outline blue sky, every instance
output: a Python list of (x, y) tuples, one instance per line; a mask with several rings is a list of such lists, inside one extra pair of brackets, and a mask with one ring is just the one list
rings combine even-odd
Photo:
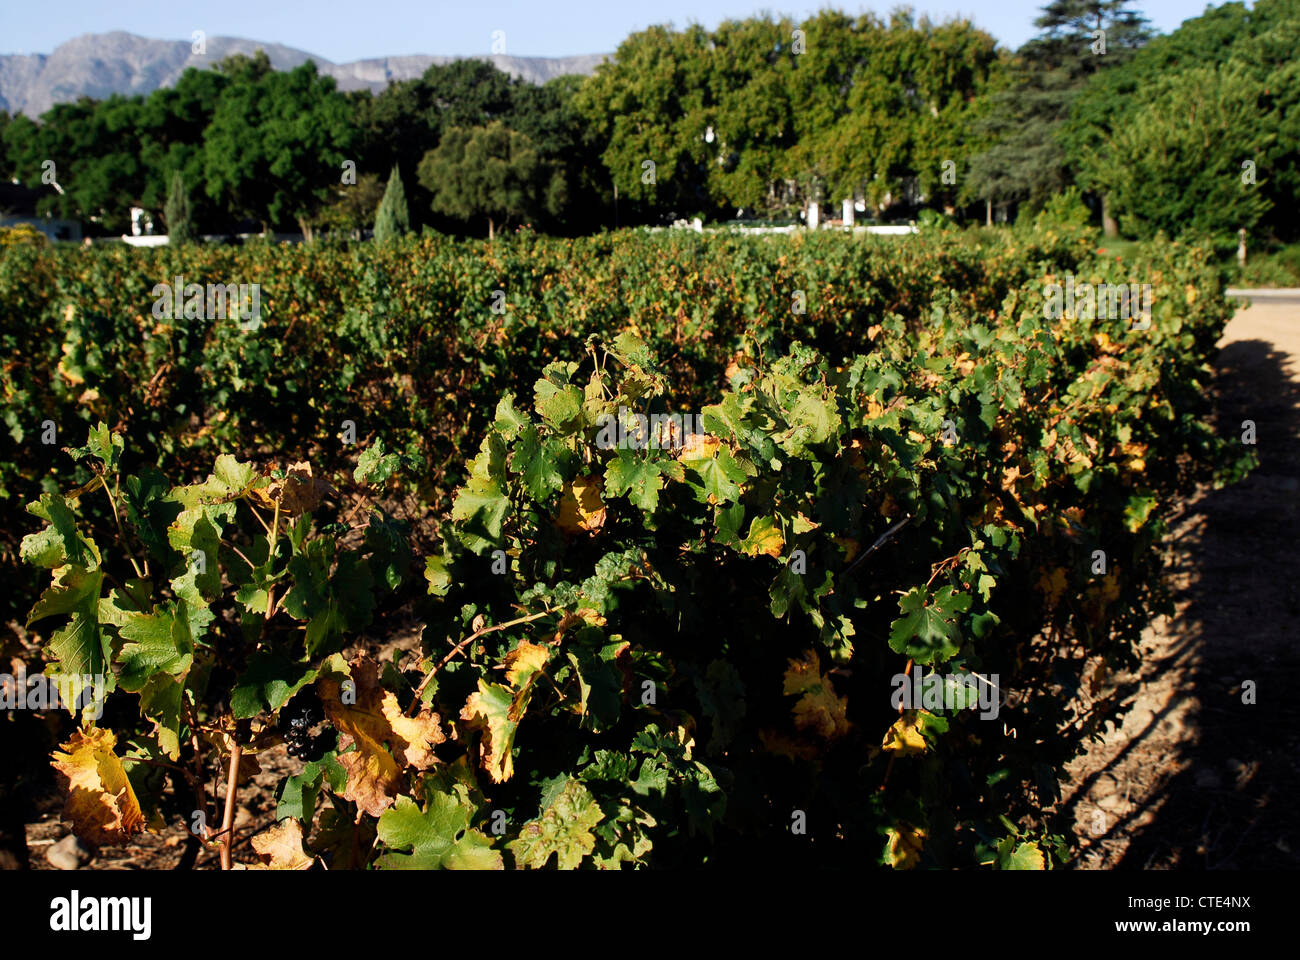
[[(295, 3), (272, 0), (212, 0), (196, 3), (173, 0), (62, 0), (56, 5), (8, 0), (0, 4), (0, 53), (48, 53), (57, 45), (80, 34), (122, 30), (150, 37), (188, 40), (196, 28), (210, 35), (239, 36), (297, 47), (336, 62), (375, 56), (409, 54), (466, 55), (490, 53), (493, 31), (504, 30), (507, 54), (552, 56), (613, 51), (625, 35), (653, 24), (671, 22), (680, 27), (694, 21), (710, 27), (727, 18), (739, 18), (766, 10), (801, 18), (828, 4), (853, 14), (870, 9), (885, 15), (897, 2), (872, 2), (767, 4), (761, 0), (631, 0), (457, 0), (311, 0)], [(937, 20), (958, 14), (969, 18), (1009, 47), (1017, 47), (1035, 32), (1032, 24), (1044, 0), (913, 0), (916, 11)], [(1138, 0), (1135, 4), (1159, 31), (1168, 32), (1205, 10), (1205, 0)]]

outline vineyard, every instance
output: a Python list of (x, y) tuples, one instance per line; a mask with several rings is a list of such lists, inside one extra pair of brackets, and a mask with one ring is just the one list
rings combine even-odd
[[(68, 791), (64, 817), (89, 844), (123, 844), (144, 831), (184, 830), (209, 864), (299, 869), (727, 867), (757, 866), (1051, 869), (1073, 858), (1055, 807), (1064, 765), (1120, 715), (1105, 678), (1133, 663), (1140, 630), (1164, 608), (1160, 544), (1174, 500), (1199, 482), (1230, 482), (1251, 466), (1239, 438), (1210, 430), (1210, 360), (1231, 310), (1211, 251), (1159, 239), (1127, 259), (1097, 256), (1091, 230), (1041, 224), (1001, 230), (929, 229), (903, 240), (822, 233), (766, 236), (627, 231), (569, 240), (521, 232), (486, 243), (426, 234), (390, 243), (78, 249), (19, 242), (0, 248), (0, 350), (7, 445), (0, 462), (2, 612), (26, 630), (3, 651), (68, 690), (95, 677), (105, 696), (66, 710), (48, 761)], [(1149, 324), (1073, 311), (1048, 320), (1043, 289), (1070, 279), (1079, 284), (1152, 284)], [(159, 292), (195, 284), (258, 284), (258, 316), (250, 323)], [(241, 791), (264, 769), (279, 774), (274, 822), (232, 841)]]

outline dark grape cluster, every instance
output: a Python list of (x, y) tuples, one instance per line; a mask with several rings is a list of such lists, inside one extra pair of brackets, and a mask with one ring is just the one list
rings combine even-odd
[(303, 691), (280, 711), (280, 726), (289, 756), (300, 758), (308, 762), (318, 760), (337, 742), (336, 732), (328, 728), (317, 736), (311, 733), (312, 729), (326, 718), (318, 696), (312, 691)]

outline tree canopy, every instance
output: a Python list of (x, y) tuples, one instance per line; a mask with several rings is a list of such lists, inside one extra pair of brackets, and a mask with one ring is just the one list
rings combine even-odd
[(445, 133), (438, 147), (426, 154), (419, 167), (419, 181), (432, 196), (434, 211), (465, 220), (486, 218), (489, 238), (494, 235), (496, 225), (538, 213), (557, 211), (564, 201), (563, 173), (546, 163), (527, 136), (495, 120), (485, 126), (451, 128)]
[(311, 64), (276, 72), (265, 54), (229, 57), (210, 70), (188, 69), (173, 87), (140, 96), (59, 103), (38, 120), (0, 115), (0, 172), (34, 188), (52, 181), (60, 188), (39, 198), (39, 212), (85, 221), (93, 232), (124, 232), (134, 205), (160, 214), (176, 173), (188, 188), (192, 223), (201, 230), (323, 228), (355, 236), (375, 220), (384, 182), (401, 184), (411, 228), (477, 232), (515, 221), (568, 234), (679, 217), (790, 217), (817, 199), (834, 213), (846, 198), (881, 219), (913, 218), (927, 206), (965, 217), (998, 203), (1033, 213), (1074, 185), (1109, 230), (1144, 236), (1156, 231), (1230, 233), (1243, 226), (1285, 241), (1300, 232), (1291, 213), (1300, 185), (1300, 86), (1300, 0), (1225, 3), (1154, 39), (1131, 0), (1050, 0), (1035, 21), (1039, 33), (1012, 54), (964, 18), (935, 22), (902, 8), (887, 17), (824, 10), (801, 21), (767, 15), (724, 21), (715, 28), (656, 25), (630, 35), (592, 75), (528, 84), (479, 59), (432, 66), (420, 77), (391, 84), (381, 92), (341, 92)]

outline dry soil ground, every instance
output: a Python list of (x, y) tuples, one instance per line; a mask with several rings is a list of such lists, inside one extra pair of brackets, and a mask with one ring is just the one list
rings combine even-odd
[[(1083, 868), (1253, 869), (1300, 868), (1300, 648), (1300, 553), (1300, 294), (1300, 290), (1256, 295), (1228, 324), (1216, 367), (1220, 430), (1240, 435), (1242, 420), (1256, 423), (1260, 467), (1240, 484), (1221, 490), (1202, 490), (1184, 505), (1167, 543), (1176, 615), (1153, 623), (1145, 632), (1142, 670), (1116, 681), (1132, 686), (1132, 707), (1121, 726), (1070, 766), (1071, 782), (1063, 789), (1083, 851), (1076, 866)], [(1244, 681), (1255, 683), (1255, 704), (1243, 703)]]

